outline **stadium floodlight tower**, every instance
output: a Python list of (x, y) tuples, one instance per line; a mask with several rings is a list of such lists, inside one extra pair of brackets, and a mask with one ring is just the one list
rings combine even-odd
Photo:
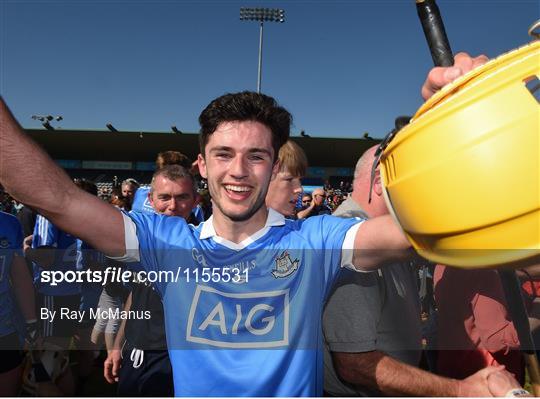
[(240, 20), (258, 21), (260, 25), (259, 43), (258, 70), (257, 91), (259, 94), (261, 89), (262, 69), (262, 60), (263, 38), (263, 30), (264, 22), (276, 22), (283, 23), (285, 20), (285, 12), (283, 9), (271, 8), (250, 8), (242, 7), (240, 10)]

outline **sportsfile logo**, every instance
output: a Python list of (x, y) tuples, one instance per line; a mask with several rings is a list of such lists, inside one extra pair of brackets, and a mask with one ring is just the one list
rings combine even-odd
[(188, 342), (203, 344), (223, 348), (269, 348), (287, 346), (289, 342), (289, 290), (246, 293), (226, 293), (210, 287), (198, 285), (190, 309), (186, 335)]

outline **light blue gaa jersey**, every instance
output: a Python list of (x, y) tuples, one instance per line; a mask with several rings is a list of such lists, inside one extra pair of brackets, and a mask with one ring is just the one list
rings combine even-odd
[[(41, 215), (37, 215), (33, 236), (32, 244), (32, 248), (38, 248), (44, 246), (54, 247), (56, 250), (53, 264), (49, 270), (61, 271), (63, 272), (76, 270), (77, 252), (77, 239), (73, 236), (59, 229), (48, 220)], [(80, 283), (63, 281), (54, 286), (51, 283), (41, 282), (41, 273), (44, 269), (35, 263), (33, 263), (34, 284), (38, 292), (45, 295), (62, 296), (79, 294), (81, 291)]]
[[(135, 226), (127, 220), (127, 248), (135, 248), (136, 242), (132, 228), (135, 227), (141, 263), (152, 278), (151, 272), (171, 272), (167, 278), (163, 273), (155, 285), (163, 298), (167, 339), (174, 377), (176, 396), (320, 396), (322, 392), (323, 372), (321, 316), (324, 302), (342, 263), (342, 248), (347, 231), (354, 232), (359, 220), (324, 216), (298, 221), (287, 221), (277, 212), (270, 210), (266, 227), (240, 244), (234, 244), (214, 235), (211, 219), (197, 227), (186, 224), (182, 218), (133, 213), (129, 215)], [(172, 276), (179, 277), (175, 282)]]
[(21, 226), (17, 218), (4, 212), (0, 212), (0, 336), (4, 336), (12, 333), (16, 330), (13, 319), (14, 313), (14, 305), (12, 299), (10, 281), (10, 276), (12, 263), (14, 255), (22, 256), (23, 235)]
[(140, 186), (136, 191), (133, 200), (132, 207), (132, 211), (153, 214), (154, 211), (150, 203), (148, 198), (148, 194), (150, 190), (150, 186)]
[(196, 222), (197, 225), (205, 221), (205, 216), (204, 211), (200, 204), (198, 204), (192, 211), (192, 215), (196, 221), (197, 223)]

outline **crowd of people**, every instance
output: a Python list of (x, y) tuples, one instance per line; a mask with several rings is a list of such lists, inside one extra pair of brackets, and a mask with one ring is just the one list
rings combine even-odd
[[(376, 146), (359, 156), (352, 183), (304, 192), (301, 183), (309, 165), (305, 152), (288, 138), (292, 116), (271, 97), (250, 91), (216, 97), (200, 114), (200, 153), (195, 163), (177, 150), (157, 154), (155, 174), (148, 186), (128, 178), (112, 190), (108, 203), (98, 197), (97, 185), (85, 179), (70, 179), (24, 134), (2, 101), (2, 130), (0, 136), (0, 159), (10, 160), (2, 163), (0, 181), (12, 198), (2, 202), (26, 205), (0, 214), (0, 251), (3, 263), (0, 272), (0, 350), (0, 395), (17, 396), (22, 386), (28, 394), (63, 396), (84, 395), (100, 361), (105, 382), (115, 385), (119, 396), (468, 396), (531, 396), (522, 386), (526, 377), (516, 330), (508, 311), (494, 270), (466, 272), (428, 263), (416, 254), (388, 211), (378, 168), (372, 177)], [(430, 93), (449, 81), (443, 68), (431, 74), (423, 88)], [(486, 59), (461, 56), (455, 60), (464, 72)], [(73, 276), (111, 276), (107, 281), (68, 281)], [(528, 284), (536, 275), (533, 269), (525, 271)], [(152, 274), (163, 278), (144, 279)], [(35, 160), (30, 168), (25, 159)]]

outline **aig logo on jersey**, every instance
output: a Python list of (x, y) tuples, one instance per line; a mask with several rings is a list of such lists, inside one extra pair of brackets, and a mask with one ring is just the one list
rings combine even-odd
[(268, 348), (286, 346), (289, 342), (289, 290), (245, 293), (226, 293), (210, 287), (198, 285), (191, 306), (187, 326), (186, 339), (190, 342), (209, 345), (224, 348)]

